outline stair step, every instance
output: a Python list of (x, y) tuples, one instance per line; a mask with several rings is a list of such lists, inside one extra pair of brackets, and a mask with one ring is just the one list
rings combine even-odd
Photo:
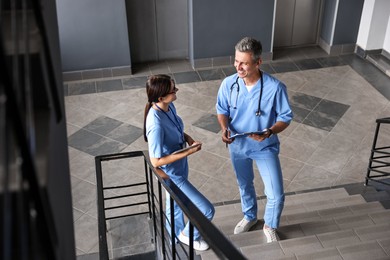
[[(339, 256), (346, 257), (351, 254), (354, 255), (353, 248), (361, 246), (365, 248), (368, 244), (370, 247), (369, 252), (374, 255), (390, 257), (390, 255), (386, 256), (386, 252), (390, 254), (390, 211), (385, 209), (379, 210), (375, 207), (368, 207), (375, 210), (375, 212), (360, 211), (360, 205), (355, 209), (357, 214), (345, 217), (336, 217), (329, 219), (285, 226), (281, 226), (278, 232), (282, 241), (267, 244), (262, 230), (257, 230), (235, 235), (228, 236), (232, 243), (243, 252), (244, 255), (250, 259), (288, 259), (293, 256), (293, 259), (329, 259), (344, 259)], [(200, 254), (203, 259), (219, 259), (211, 250)], [(347, 259), (374, 259), (372, 258), (344, 258)], [(380, 205), (378, 202), (366, 204)], [(337, 254), (334, 252), (342, 252)]]
[[(383, 206), (378, 202), (373, 202), (367, 205), (361, 195), (353, 195), (348, 197), (334, 200), (320, 201), (321, 207), (315, 207), (314, 211), (310, 211), (310, 207), (311, 203), (298, 205), (285, 206), (281, 218), (281, 226), (310, 221), (320, 220), (327, 217), (338, 216), (345, 216), (353, 214), (359, 211), (367, 211), (382, 210)], [(226, 210), (221, 208), (225, 206), (216, 207), (216, 216), (213, 220), (213, 222), (221, 231), (227, 235), (233, 234), (234, 226), (241, 220), (243, 216), (240, 208), (229, 205), (229, 210), (234, 211), (229, 214)], [(264, 213), (264, 205), (259, 203), (259, 207), (258, 216), (261, 217)], [(260, 221), (251, 230), (258, 230), (262, 228), (263, 223)], [(224, 213), (222, 214), (218, 214), (221, 209)], [(318, 210), (315, 208), (321, 208)]]
[[(281, 241), (273, 243), (266, 243), (266, 239), (262, 231), (263, 221), (259, 220), (250, 232), (234, 235), (233, 230), (238, 221), (242, 220), (241, 206), (239, 201), (226, 205), (216, 206), (216, 212), (213, 222), (248, 259), (372, 259), (376, 257), (383, 259), (390, 259), (390, 212), (386, 206), (390, 199), (389, 191), (378, 190), (374, 187), (361, 184), (353, 184), (338, 188), (304, 192), (286, 195), (285, 205), (278, 230)], [(201, 259), (218, 259), (213, 250), (200, 253)], [(266, 199), (259, 199), (258, 204), (258, 217), (263, 217)]]
[(389, 76), (390, 76), (390, 60), (383, 55), (381, 54), (370, 54), (368, 55), (367, 56), (367, 60), (371, 62), (373, 64), (379, 69)]
[[(299, 193), (301, 194), (290, 195), (286, 196), (285, 204), (283, 212), (285, 214), (291, 213), (306, 212), (309, 210), (327, 208), (337, 205), (341, 206), (344, 205), (348, 205), (365, 202), (365, 201), (360, 194), (352, 195), (352, 196), (347, 193), (345, 189), (341, 188), (339, 189), (335, 189), (317, 192)], [(214, 220), (224, 219), (229, 216), (229, 217), (241, 214), (241, 205), (239, 201), (238, 202), (231, 204), (219, 206), (215, 207), (216, 211), (215, 213)], [(258, 200), (258, 214), (261, 215), (264, 213), (264, 209), (266, 201), (265, 199), (260, 199), (262, 200)]]
[[(245, 247), (241, 249), (245, 256), (249, 259), (276, 259), (280, 260), (293, 259), (303, 260), (320, 259), (352, 259), (356, 260), (377, 259), (389, 259), (389, 256), (384, 249), (390, 243), (389, 239), (382, 239), (375, 241), (357, 241), (347, 245), (341, 245), (330, 248), (323, 248), (315, 236), (314, 236), (303, 239), (294, 241), (287, 241), (290, 243), (274, 243), (262, 245)], [(202, 259), (218, 259), (216, 258), (207, 258), (202, 255)]]
[[(289, 225), (282, 225), (278, 230), (278, 234), (282, 241), (290, 239), (301, 238), (307, 236), (331, 233), (334, 232), (339, 232), (345, 230), (359, 229), (363, 227), (368, 228), (378, 225), (385, 225), (390, 222), (390, 211), (383, 209), (381, 211), (377, 211), (373, 213), (362, 213), (345, 217), (337, 217), (328, 219), (324, 219), (308, 222), (300, 223)], [(237, 247), (248, 246), (250, 245), (266, 243), (266, 239), (262, 231), (262, 224), (258, 224), (259, 228), (258, 230), (253, 230), (249, 232), (235, 235), (228, 235), (228, 237)]]

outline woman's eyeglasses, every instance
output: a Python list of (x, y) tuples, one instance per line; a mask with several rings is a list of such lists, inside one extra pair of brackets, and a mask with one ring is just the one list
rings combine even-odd
[(167, 95), (172, 94), (176, 94), (176, 93), (178, 90), (179, 89), (175, 86), (172, 92), (167, 93)]

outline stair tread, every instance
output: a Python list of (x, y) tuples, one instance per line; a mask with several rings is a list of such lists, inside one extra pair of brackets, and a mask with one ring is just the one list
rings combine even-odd
[[(276, 259), (280, 260), (293, 259), (355, 259), (357, 260), (362, 259), (388, 259), (389, 255), (383, 250), (383, 246), (389, 243), (386, 239), (375, 241), (358, 241), (354, 243), (330, 248), (323, 248), (319, 242), (315, 241), (315, 237), (307, 238), (300, 244), (297, 243), (292, 245), (281, 245), (277, 243), (273, 243), (264, 245), (258, 245), (241, 248), (244, 255), (249, 259)], [(203, 259), (210, 259), (208, 258), (202, 258)]]
[[(342, 205), (349, 204), (355, 200), (357, 204), (364, 201), (360, 194), (353, 195), (349, 195), (344, 189), (335, 189), (335, 194), (328, 191), (319, 193), (314, 192), (308, 193), (304, 193), (293, 195), (286, 196), (285, 206), (283, 211), (285, 214), (291, 212), (303, 212), (315, 207), (319, 208), (327, 208), (324, 204), (326, 202), (333, 203), (337, 205)], [(241, 213), (241, 205), (239, 201), (237, 203), (225, 205), (215, 206), (216, 211), (215, 214), (214, 219), (225, 218), (228, 216), (235, 215)], [(259, 214), (262, 214), (265, 206), (266, 200), (258, 200), (258, 206)]]
[[(321, 206), (317, 206), (311, 211), (311, 204), (286, 205), (283, 211), (281, 219), (282, 224), (285, 222), (291, 224), (304, 218), (309, 219), (318, 219), (322, 216), (333, 214), (337, 214), (343, 210), (350, 214), (352, 210), (356, 211), (365, 206), (358, 206), (361, 205), (365, 205), (365, 202), (361, 195), (356, 194), (345, 198), (333, 200), (325, 200), (320, 202)], [(221, 207), (216, 207), (216, 216), (213, 220), (213, 223), (223, 231), (227, 228), (233, 229), (236, 224), (241, 220), (243, 216), (239, 207), (232, 207), (229, 205), (230, 212), (223, 211), (225, 212), (222, 214), (218, 214)], [(264, 206), (259, 204), (258, 216), (261, 217), (264, 213)], [(373, 203), (370, 207), (384, 208), (377, 202), (372, 202)]]
[[(383, 239), (390, 236), (390, 211), (383, 208), (379, 202), (367, 202), (367, 203), (342, 207), (339, 207), (340, 211), (349, 210), (349, 214), (337, 214), (337, 210), (332, 214), (324, 214), (325, 210), (321, 213), (317, 214), (318, 218), (310, 219), (312, 220), (305, 219), (300, 223), (283, 223), (278, 230), (278, 234), (282, 240), (279, 243), (286, 241), (293, 241), (297, 240), (305, 243), (314, 237), (319, 240), (323, 248), (326, 244), (331, 245), (332, 241), (337, 241), (336, 245), (346, 245), (361, 241), (375, 240), (379, 238)], [(236, 221), (229, 226), (225, 226), (221, 231), (225, 233), (232, 243), (238, 248), (246, 248), (252, 246), (267, 244), (266, 239), (262, 231), (263, 222), (260, 220), (253, 229), (252, 231), (236, 235), (232, 234)], [(309, 242), (310, 250), (314, 247)], [(304, 253), (310, 253), (311, 251), (305, 250)], [(317, 213), (322, 211), (314, 211)], [(314, 248), (318, 248), (315, 244)]]
[[(233, 235), (234, 226), (242, 219), (240, 202), (216, 206), (216, 213), (213, 222), (248, 259), (364, 259), (371, 259), (375, 256), (379, 259), (390, 259), (390, 212), (382, 203), (390, 200), (389, 194), (382, 191), (377, 191), (374, 187), (357, 184), (339, 188), (305, 192), (287, 195), (280, 226), (277, 231), (282, 241), (271, 243), (266, 243), (266, 239), (262, 231), (263, 223), (261, 219), (249, 232)], [(202, 259), (218, 259), (213, 250), (200, 253)], [(266, 198), (258, 201), (258, 217), (263, 216)]]

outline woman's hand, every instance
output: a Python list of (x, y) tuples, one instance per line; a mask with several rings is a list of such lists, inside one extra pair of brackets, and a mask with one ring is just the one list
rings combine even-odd
[(191, 146), (195, 146), (195, 147), (188, 150), (188, 155), (192, 154), (200, 150), (201, 150), (202, 144), (201, 142), (195, 141), (194, 141)]

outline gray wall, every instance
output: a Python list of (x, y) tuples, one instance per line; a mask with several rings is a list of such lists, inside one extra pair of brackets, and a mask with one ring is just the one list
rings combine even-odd
[(234, 47), (237, 42), (245, 36), (250, 36), (262, 41), (264, 52), (271, 52), (274, 0), (194, 0), (189, 3), (189, 7), (192, 11), (190, 24), (191, 28), (189, 38), (193, 40), (192, 46), (193, 50), (190, 50), (194, 59), (234, 55)]
[(356, 43), (358, 33), (359, 29), (361, 16), (364, 2), (364, 0), (340, 0), (338, 10), (334, 35), (333, 45), (341, 44), (345, 44)]
[[(364, 1), (365, 0), (324, 0), (324, 7), (321, 31), (320, 34), (321, 39), (330, 45), (355, 44), (357, 38)], [(333, 25), (335, 14), (336, 16), (336, 21), (334, 33), (333, 30)], [(333, 35), (333, 43), (331, 41)], [(337, 9), (337, 15), (336, 12), (336, 7)]]
[[(108, 1), (104, 0), (57, 0), (62, 62), (64, 72), (126, 66), (131, 67), (131, 60), (129, 41), (127, 22), (125, 0)], [(259, 39), (263, 45), (263, 58), (272, 58), (272, 33), (274, 8), (275, 0), (188, 0), (188, 51), (190, 62), (199, 61), (197, 65), (202, 66), (202, 60), (206, 60), (204, 66), (210, 66), (209, 60), (213, 59), (212, 64), (229, 62), (229, 56), (234, 55), (234, 46), (238, 40), (245, 36), (249, 36)], [(323, 11), (320, 32), (320, 39), (329, 46), (336, 44), (355, 44), (358, 30), (362, 6), (365, 0), (323, 0)], [(335, 31), (333, 32), (333, 23), (335, 15), (337, 15), (337, 21)], [(337, 4), (339, 4), (337, 14), (335, 13)], [(138, 9), (128, 13), (138, 13)], [(134, 17), (127, 17), (131, 22)]]
[(321, 22), (320, 38), (326, 42), (329, 46), (331, 44), (331, 40), (333, 32), (332, 33), (333, 27), (333, 23), (335, 15), (336, 6), (337, 0), (325, 0), (324, 3), (322, 24)]
[(112, 1), (100, 0), (56, 0), (57, 4), (58, 20), (61, 45), (61, 51), (63, 71), (70, 71), (92, 69), (108, 67), (130, 66), (131, 62), (130, 57), (130, 52), (127, 29), (126, 9), (124, 0), (116, 0)]

